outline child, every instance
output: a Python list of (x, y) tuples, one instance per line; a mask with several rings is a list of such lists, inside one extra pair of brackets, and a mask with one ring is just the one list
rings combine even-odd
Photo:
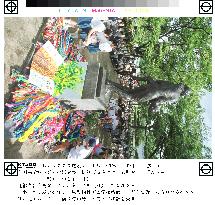
[(71, 149), (70, 150), (68, 157), (68, 159), (84, 159), (88, 157), (91, 153), (96, 144), (96, 139), (93, 137), (89, 137), (89, 138), (84, 140), (83, 143), (83, 145), (79, 145)]
[[(81, 30), (80, 37), (83, 41), (83, 45), (86, 46), (88, 46), (88, 49), (90, 53), (104, 52), (111, 52), (112, 50), (115, 46), (113, 43), (106, 38), (109, 33), (109, 29), (106, 29), (106, 27), (102, 21), (100, 19), (87, 17), (79, 17), (78, 20), (78, 22), (76, 22), (70, 19), (70, 20), (65, 19), (63, 20), (67, 22), (67, 26), (76, 27), (78, 26)], [(97, 34), (100, 33), (100, 36)]]

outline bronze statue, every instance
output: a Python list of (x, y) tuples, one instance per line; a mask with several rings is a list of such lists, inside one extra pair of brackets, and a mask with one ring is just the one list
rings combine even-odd
[(133, 79), (140, 81), (145, 81), (148, 83), (147, 84), (139, 86), (139, 87), (132, 89), (130, 89), (117, 83), (107, 80), (106, 83), (110, 90), (114, 91), (123, 97), (135, 102), (139, 103), (144, 102), (150, 102), (150, 107), (151, 111), (157, 111), (160, 106), (161, 105), (167, 103), (174, 103), (178, 101), (180, 97), (185, 96), (189, 94), (190, 90), (187, 86), (180, 83), (179, 84), (175, 84), (171, 82), (163, 80), (153, 80), (149, 77), (133, 77)]

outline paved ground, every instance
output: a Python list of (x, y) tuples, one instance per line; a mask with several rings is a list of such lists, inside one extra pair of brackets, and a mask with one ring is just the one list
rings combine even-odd
[(5, 30), (4, 37), (5, 35), (5, 40), (4, 69), (5, 73), (4, 75), (5, 79), (4, 86), (5, 86), (4, 93), (8, 93), (9, 89), (9, 84), (10, 72), (11, 68), (17, 67), (22, 67), (25, 63), (27, 59), (26, 58), (26, 57), (32, 46), (32, 43), (37, 35), (38, 32), (42, 24), (43, 20), (43, 18), (23, 18), (17, 17), (19, 18), (5, 18)]
[[(37, 36), (43, 24), (43, 18), (5, 18), (5, 44), (4, 67), (4, 85), (5, 101), (7, 101), (9, 97), (10, 93), (10, 72), (12, 68), (21, 67), (27, 66), (28, 59), (26, 58), (31, 51), (32, 47), (32, 43)], [(5, 137), (4, 150), (5, 158), (11, 158), (9, 159), (18, 158), (27, 158), (31, 159), (36, 158), (64, 158), (64, 156), (60, 154), (56, 154), (48, 155), (43, 151), (43, 147), (36, 144), (29, 143), (28, 141), (24, 143), (20, 143), (14, 140), (11, 140), (8, 132), (5, 129)], [(98, 55), (89, 55), (88, 51), (84, 50), (82, 53), (88, 58), (93, 58), (98, 59), (102, 66), (107, 70), (107, 76), (113, 80), (117, 80), (117, 75), (113, 71), (112, 65), (108, 53), (101, 53)], [(90, 131), (97, 136), (102, 136), (102, 141), (109, 141), (108, 144), (111, 142), (108, 139), (111, 137), (106, 133), (105, 133), (100, 129), (94, 129)]]

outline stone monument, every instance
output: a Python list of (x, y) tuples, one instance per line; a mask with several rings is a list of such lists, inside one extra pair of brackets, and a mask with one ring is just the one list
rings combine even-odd
[(67, 100), (71, 102), (71, 104), (75, 105), (76, 106), (76, 110), (105, 110), (105, 88), (106, 72), (104, 68), (100, 66), (100, 64), (95, 61), (90, 61), (86, 64), (87, 63), (79, 63), (80, 66), (86, 69), (86, 71), (82, 77), (84, 80), (83, 84), (80, 84), (75, 90), (67, 89), (65, 90), (63, 94), (58, 97), (60, 99)]

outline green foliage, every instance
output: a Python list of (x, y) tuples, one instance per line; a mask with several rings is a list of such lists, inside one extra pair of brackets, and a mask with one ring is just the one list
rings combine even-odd
[(99, 118), (100, 116), (100, 112), (92, 112), (92, 113), (87, 115), (85, 118), (85, 120), (88, 126), (92, 128), (93, 127), (98, 125)]
[(55, 75), (54, 81), (55, 85), (54, 95), (56, 96), (60, 94), (64, 91), (65, 88), (69, 88), (74, 89), (78, 84), (82, 82), (81, 75), (83, 73), (83, 69), (74, 61), (70, 61), (72, 62), (67, 62), (61, 65)]
[[(134, 51), (133, 45), (138, 45), (141, 49), (141, 60), (140, 67), (142, 76), (150, 76), (154, 79), (167, 80), (176, 83), (182, 83), (191, 88), (192, 94), (188, 97), (183, 98), (175, 105), (167, 105), (158, 113), (148, 113), (148, 106), (146, 102), (138, 107), (138, 112), (142, 114), (137, 124), (145, 127), (137, 137), (142, 139), (145, 146), (145, 158), (210, 158), (211, 149), (204, 145), (209, 132), (204, 123), (202, 117), (203, 110), (200, 104), (200, 98), (205, 90), (211, 91), (212, 87), (212, 27), (211, 18), (197, 17), (194, 18), (138, 18), (134, 21), (127, 22), (127, 25), (131, 32), (132, 38), (129, 46), (131, 51)], [(148, 124), (153, 121), (154, 124), (149, 129)]]

